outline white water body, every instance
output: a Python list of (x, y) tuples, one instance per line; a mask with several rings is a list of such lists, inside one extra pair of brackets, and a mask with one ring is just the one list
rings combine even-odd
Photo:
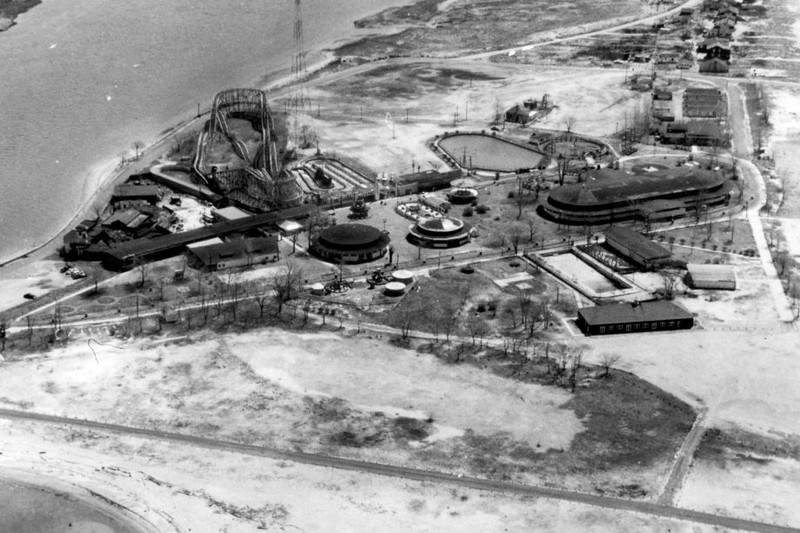
[[(235, 87), (252, 87), (269, 74), (292, 66), (294, 0), (240, 0), (223, 2), (216, 0), (48, 0), (17, 18), (17, 25), (0, 34), (0, 263), (43, 242), (62, 228), (93, 193), (124, 152), (132, 155), (133, 141), (153, 142), (165, 129), (196, 114), (198, 102), (206, 109), (217, 91)], [(303, 21), (306, 49), (319, 49), (359, 34), (352, 24), (357, 18), (409, 0), (303, 0)]]

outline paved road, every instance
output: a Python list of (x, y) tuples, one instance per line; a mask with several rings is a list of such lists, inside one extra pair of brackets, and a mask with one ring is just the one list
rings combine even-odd
[(445, 473), (296, 451), (289, 451), (181, 434), (114, 424), (5, 409), (0, 409), (0, 417), (8, 419), (68, 426), (73, 428), (94, 430), (167, 442), (186, 444), (224, 452), (243, 454), (318, 466), (425, 482), (461, 486), (461, 487), (534, 497), (541, 497), (573, 502), (617, 510), (642, 513), (658, 517), (681, 520), (738, 530), (771, 533), (800, 533), (797, 529), (668, 506), (662, 504), (608, 497), (550, 488), (525, 485), (511, 482), (459, 476)]

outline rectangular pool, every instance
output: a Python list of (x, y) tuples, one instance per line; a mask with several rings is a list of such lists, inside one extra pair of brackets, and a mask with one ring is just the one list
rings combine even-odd
[(544, 260), (562, 273), (572, 281), (589, 289), (595, 293), (598, 294), (620, 290), (611, 280), (572, 253), (564, 253), (545, 257)]

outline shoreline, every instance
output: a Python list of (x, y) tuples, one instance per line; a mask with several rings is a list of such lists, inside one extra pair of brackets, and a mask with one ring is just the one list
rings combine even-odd
[(116, 502), (117, 498), (112, 500), (85, 487), (66, 482), (61, 479), (21, 470), (4, 467), (0, 469), (0, 485), (12, 486), (16, 485), (30, 491), (38, 492), (53, 498), (64, 500), (63, 505), (69, 505), (79, 510), (85, 509), (103, 517), (108, 523), (102, 526), (123, 527), (125, 531), (132, 533), (157, 533), (155, 527), (132, 510)]
[(3, 16), (0, 17), (0, 33), (10, 30), (14, 25), (15, 27), (17, 17), (27, 12), (41, 4), (43, 0), (22, 0), (21, 2), (12, 0), (0, 0), (0, 12)]
[[(93, 205), (99, 200), (110, 195), (115, 185), (122, 183), (131, 175), (142, 171), (151, 165), (143, 162), (146, 155), (148, 162), (154, 158), (164, 157), (164, 153), (154, 153), (163, 148), (174, 136), (189, 128), (210, 112), (210, 107), (201, 111), (201, 113), (167, 128), (157, 135), (156, 139), (141, 150), (139, 160), (123, 168), (107, 169), (114, 161), (99, 161), (94, 167), (102, 169), (98, 178), (86, 185), (95, 191), (82, 202), (63, 226), (47, 237), (39, 244), (5, 258), (0, 257), (0, 276), (6, 271), (12, 271), (30, 261), (38, 261), (58, 252), (64, 235), (83, 219), (90, 215)], [(340, 58), (336, 51), (346, 45), (363, 40), (369, 37), (365, 35), (355, 35), (307, 51), (307, 57), (314, 58), (312, 64), (307, 66), (306, 82), (323, 73)], [(288, 68), (284, 67), (265, 74), (254, 80), (253, 85), (258, 88), (277, 93), (288, 90), (292, 85), (292, 75)], [(406, 0), (405, 5), (411, 5), (416, 0)], [(280, 94), (270, 94), (272, 98), (280, 97)], [(209, 102), (214, 96), (209, 95)]]
[[(190, 128), (210, 113), (210, 108), (202, 110), (200, 114), (185, 120), (161, 132), (155, 140), (142, 149), (138, 160), (123, 168), (105, 169), (115, 163), (113, 161), (101, 162), (96, 165), (101, 168), (101, 173), (95, 184), (91, 185), (95, 190), (76, 210), (68, 222), (41, 243), (0, 262), (0, 274), (5, 269), (24, 265), (26, 259), (37, 261), (58, 252), (63, 236), (82, 220), (88, 217), (95, 203), (112, 193), (114, 186), (123, 183), (132, 175), (143, 171), (151, 166), (152, 160), (164, 157), (165, 153), (158, 151), (169, 147), (168, 143), (176, 135)], [(279, 91), (288, 90), (292, 85), (292, 75), (281, 69), (265, 75), (253, 85), (268, 91)], [(321, 73), (338, 59), (335, 53), (329, 50), (314, 50), (311, 54), (320, 56), (319, 60), (307, 67), (308, 80)]]

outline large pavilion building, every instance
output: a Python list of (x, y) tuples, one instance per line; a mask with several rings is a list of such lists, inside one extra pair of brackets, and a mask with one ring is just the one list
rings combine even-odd
[(336, 263), (356, 263), (373, 261), (385, 255), (389, 248), (390, 240), (388, 233), (368, 225), (352, 223), (330, 226), (313, 238), (310, 251), (322, 259)]
[(555, 187), (550, 193), (540, 212), (546, 217), (561, 223), (596, 225), (625, 220), (666, 221), (684, 217), (689, 212), (728, 205), (734, 186), (722, 173), (702, 170), (695, 167), (685, 166), (676, 168), (642, 168), (631, 171), (607, 169), (588, 170), (585, 174), (583, 183)]

